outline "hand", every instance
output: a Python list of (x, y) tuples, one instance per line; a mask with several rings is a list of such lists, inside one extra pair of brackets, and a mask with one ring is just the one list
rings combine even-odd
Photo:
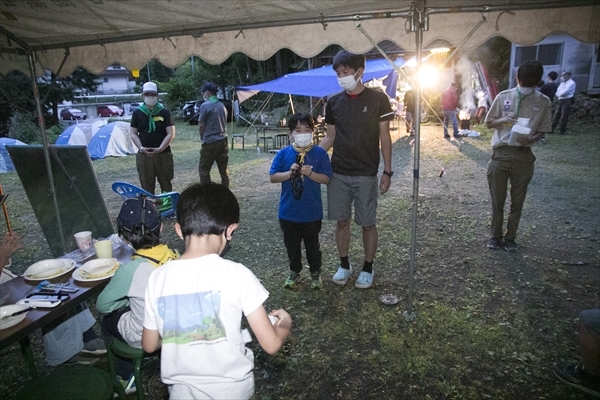
[(300, 173), (303, 175), (308, 176), (312, 174), (312, 166), (308, 165), (305, 165), (301, 168)]
[(285, 310), (281, 309), (276, 309), (278, 310), (271, 310), (270, 315), (274, 316), (279, 319), (278, 320), (275, 324), (273, 324), (275, 328), (279, 327), (287, 329), (290, 329), (292, 324), (292, 320), (290, 315)]
[(505, 116), (501, 118), (503, 124), (504, 123), (511, 124), (515, 124), (517, 123), (517, 119), (515, 114), (514, 113), (510, 113)]
[(385, 194), (389, 189), (391, 184), (391, 178), (390, 176), (386, 174), (382, 174), (381, 178), (380, 179), (379, 189), (381, 194)]
[(292, 172), (292, 174), (297, 171), (300, 167), (297, 163), (293, 163), (290, 168), (290, 172)]
[(20, 237), (14, 233), (7, 233), (4, 237), (0, 244), (0, 270), (2, 270), (4, 266), (8, 264), (8, 260), (15, 251), (24, 247), (20, 242)]

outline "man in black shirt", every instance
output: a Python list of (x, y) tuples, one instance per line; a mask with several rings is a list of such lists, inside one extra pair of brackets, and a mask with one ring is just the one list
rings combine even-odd
[(136, 157), (136, 162), (140, 183), (143, 189), (153, 194), (155, 193), (155, 182), (157, 179), (163, 193), (172, 191), (172, 180), (174, 176), (174, 167), (170, 144), (175, 136), (175, 129), (171, 113), (161, 104), (157, 102), (158, 94), (157, 85), (152, 82), (148, 82), (143, 85), (142, 94), (145, 102), (132, 114), (131, 127), (130, 131), (133, 142), (140, 149)]

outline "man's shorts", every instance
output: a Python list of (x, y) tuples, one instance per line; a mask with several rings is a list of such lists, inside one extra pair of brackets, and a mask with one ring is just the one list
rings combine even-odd
[(354, 220), (357, 225), (364, 227), (372, 226), (376, 224), (376, 216), (378, 193), (378, 182), (377, 175), (373, 176), (346, 176), (334, 173), (331, 181), (327, 188), (328, 220), (341, 221), (351, 219), (352, 213), (352, 204), (354, 201), (355, 216)]

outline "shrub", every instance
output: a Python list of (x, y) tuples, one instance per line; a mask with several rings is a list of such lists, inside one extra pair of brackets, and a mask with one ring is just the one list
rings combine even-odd
[(28, 144), (41, 143), (41, 139), (38, 126), (32, 121), (34, 117), (32, 113), (27, 113), (15, 112), (10, 119), (8, 129), (8, 136), (14, 139), (16, 139)]

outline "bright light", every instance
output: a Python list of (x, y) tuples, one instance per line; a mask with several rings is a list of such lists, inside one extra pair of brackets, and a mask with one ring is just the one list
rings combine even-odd
[(450, 49), (446, 47), (441, 47), (439, 48), (435, 48), (430, 50), (430, 51), (432, 54), (441, 53), (446, 53), (450, 51)]
[(433, 66), (426, 64), (427, 65), (422, 65), (418, 75), (419, 82), (422, 87), (428, 87), (433, 85), (437, 81), (439, 72), (437, 68)]

